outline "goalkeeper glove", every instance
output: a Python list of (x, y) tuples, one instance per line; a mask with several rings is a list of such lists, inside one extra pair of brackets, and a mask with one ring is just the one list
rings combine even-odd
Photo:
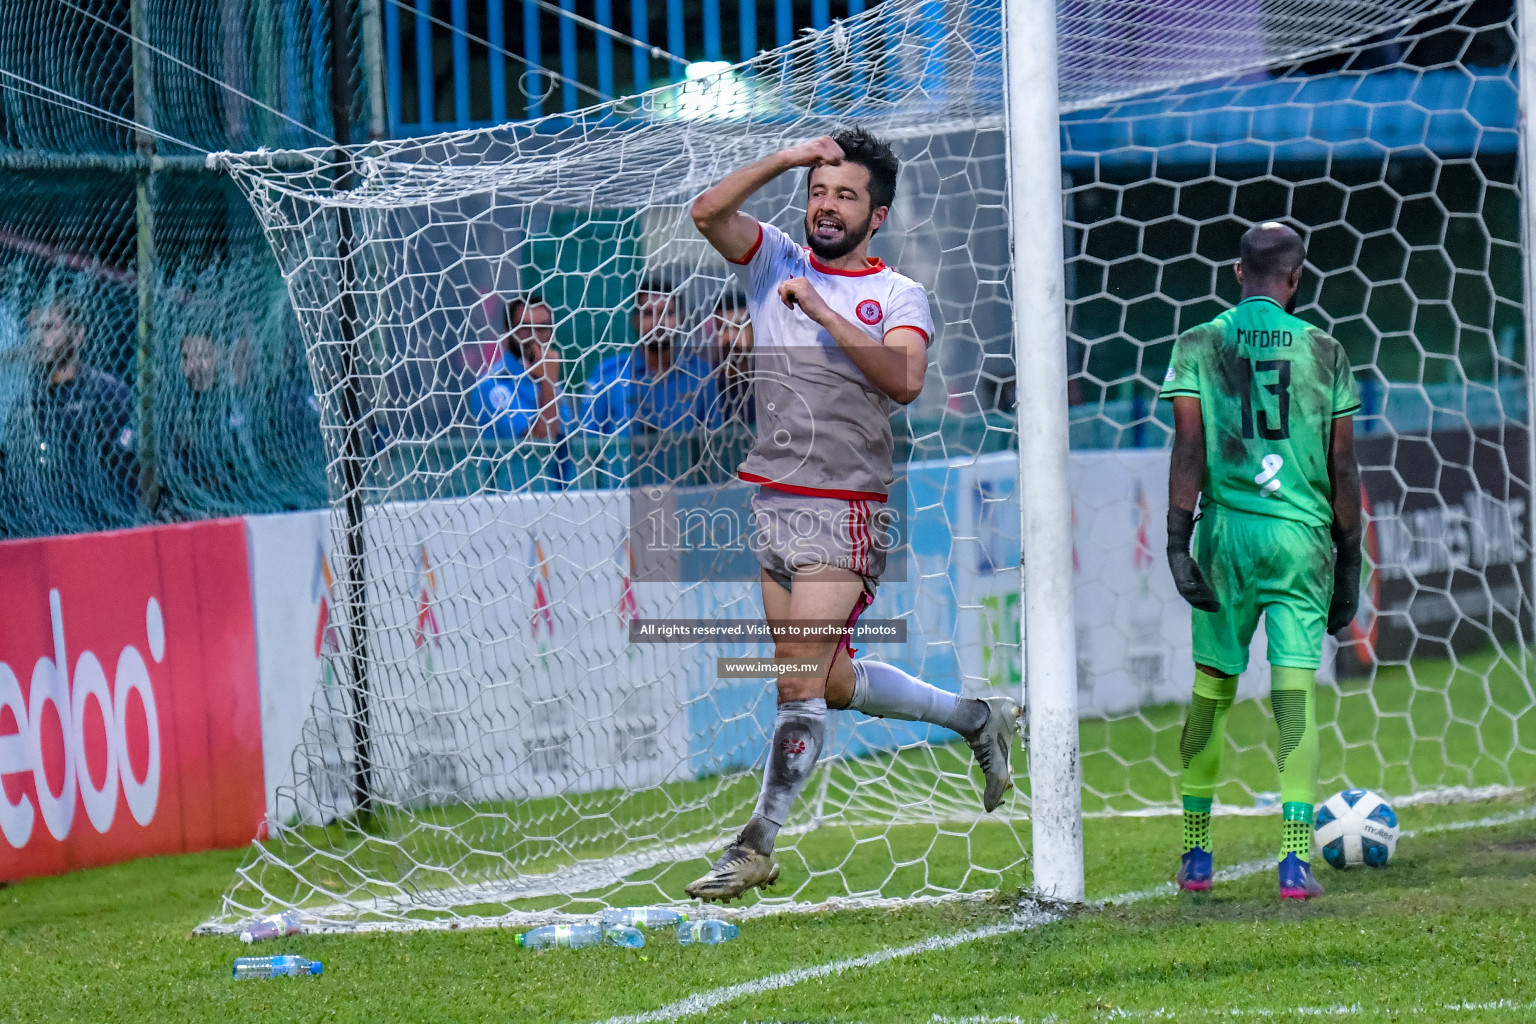
[(1170, 505), (1167, 515), (1167, 557), (1175, 584), (1181, 596), (1195, 609), (1207, 612), (1217, 612), (1220, 606), (1215, 594), (1190, 552), (1190, 546), (1195, 520), (1193, 512)]
[(1362, 532), (1358, 525), (1350, 531), (1343, 531), (1335, 526), (1332, 531), (1337, 550), (1334, 574), (1333, 592), (1328, 614), (1327, 631), (1330, 635), (1336, 635), (1346, 628), (1354, 619), (1358, 609), (1362, 554), (1361, 546)]

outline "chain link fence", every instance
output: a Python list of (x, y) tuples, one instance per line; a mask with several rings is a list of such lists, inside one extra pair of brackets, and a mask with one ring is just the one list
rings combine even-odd
[(246, 202), (225, 176), (204, 166), (207, 151), (328, 146), (337, 141), (338, 105), (348, 140), (363, 137), (365, 95), (358, 0), (10, 0), (0, 7), (0, 351), (0, 537), (74, 532), (324, 505), (326, 488), (318, 412), (299, 334), (279, 273)]

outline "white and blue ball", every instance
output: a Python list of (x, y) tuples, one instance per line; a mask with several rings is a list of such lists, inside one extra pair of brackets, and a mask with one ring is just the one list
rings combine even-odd
[(1334, 795), (1318, 808), (1315, 818), (1315, 840), (1328, 864), (1337, 869), (1361, 865), (1379, 867), (1386, 865), (1394, 852), (1400, 835), (1400, 827), (1394, 810), (1380, 794), (1364, 789), (1349, 789)]

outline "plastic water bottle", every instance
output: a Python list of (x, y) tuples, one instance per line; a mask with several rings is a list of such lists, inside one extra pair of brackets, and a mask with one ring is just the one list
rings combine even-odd
[(302, 933), (302, 922), (298, 911), (291, 909), (277, 914), (264, 916), (252, 920), (240, 934), (241, 941), (247, 943)]
[(646, 942), (644, 936), (637, 928), (621, 925), (607, 928), (600, 922), (585, 922), (569, 925), (564, 924), (540, 926), (516, 937), (517, 946), (533, 949), (554, 948), (581, 948), (602, 943), (629, 948), (642, 948)]
[(627, 926), (643, 929), (666, 927), (674, 927), (687, 921), (687, 914), (681, 910), (659, 907), (639, 907), (637, 908), (606, 908), (602, 913), (602, 921), (606, 927)]
[(282, 976), (313, 976), (322, 974), (323, 966), (320, 961), (311, 961), (295, 955), (282, 955), (269, 957), (243, 957), (235, 959), (233, 967), (233, 976), (236, 980)]
[(739, 934), (739, 929), (736, 924), (716, 919), (706, 919), (693, 922), (686, 922), (679, 926), (677, 933), (678, 942), (684, 945), (697, 944), (714, 945), (735, 939)]

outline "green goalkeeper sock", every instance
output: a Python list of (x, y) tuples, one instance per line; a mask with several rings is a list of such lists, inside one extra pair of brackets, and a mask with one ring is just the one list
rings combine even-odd
[(1191, 700), (1180, 742), (1182, 767), (1181, 790), (1183, 798), (1184, 844), (1185, 852), (1198, 845), (1209, 853), (1211, 849), (1210, 828), (1210, 811), (1219, 773), (1224, 742), (1226, 716), (1234, 700), (1237, 684), (1237, 677), (1213, 677), (1197, 669)]
[(1271, 702), (1279, 732), (1279, 746), (1277, 756), (1283, 812), (1281, 858), (1292, 852), (1305, 861), (1310, 861), (1312, 844), (1313, 814), (1319, 765), (1319, 746), (1315, 716), (1315, 674), (1313, 670), (1273, 666)]
[(1302, 861), (1310, 862), (1312, 846), (1313, 826), (1313, 805), (1309, 803), (1283, 803), (1282, 842), (1279, 859), (1283, 860), (1289, 854), (1294, 853)]
[(1212, 800), (1208, 798), (1185, 796), (1182, 798), (1183, 808), (1183, 846), (1186, 853), (1197, 847), (1207, 852), (1212, 850), (1210, 831), (1210, 824)]

